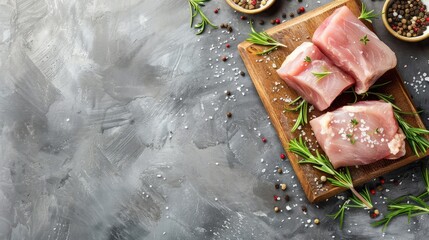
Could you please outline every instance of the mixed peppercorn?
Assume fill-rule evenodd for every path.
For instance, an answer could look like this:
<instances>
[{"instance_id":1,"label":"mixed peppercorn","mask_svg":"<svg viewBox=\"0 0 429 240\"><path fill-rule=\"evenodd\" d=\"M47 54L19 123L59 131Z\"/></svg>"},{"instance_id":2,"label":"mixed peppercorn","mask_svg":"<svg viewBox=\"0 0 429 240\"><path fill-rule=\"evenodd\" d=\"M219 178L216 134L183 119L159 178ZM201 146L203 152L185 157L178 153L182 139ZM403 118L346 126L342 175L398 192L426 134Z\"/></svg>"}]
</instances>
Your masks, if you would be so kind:
<instances>
[{"instance_id":1,"label":"mixed peppercorn","mask_svg":"<svg viewBox=\"0 0 429 240\"><path fill-rule=\"evenodd\" d=\"M415 37L423 35L424 32L429 24L429 13L426 6L422 2L421 0L406 1L400 0L394 0L389 7L387 13L387 20L392 29L400 35L407 37Z\"/></svg>"},{"instance_id":2,"label":"mixed peppercorn","mask_svg":"<svg viewBox=\"0 0 429 240\"><path fill-rule=\"evenodd\" d=\"M265 6L269 0L233 0L235 4L239 5L240 6L245 9L251 10L260 8L261 6Z\"/></svg>"}]
</instances>

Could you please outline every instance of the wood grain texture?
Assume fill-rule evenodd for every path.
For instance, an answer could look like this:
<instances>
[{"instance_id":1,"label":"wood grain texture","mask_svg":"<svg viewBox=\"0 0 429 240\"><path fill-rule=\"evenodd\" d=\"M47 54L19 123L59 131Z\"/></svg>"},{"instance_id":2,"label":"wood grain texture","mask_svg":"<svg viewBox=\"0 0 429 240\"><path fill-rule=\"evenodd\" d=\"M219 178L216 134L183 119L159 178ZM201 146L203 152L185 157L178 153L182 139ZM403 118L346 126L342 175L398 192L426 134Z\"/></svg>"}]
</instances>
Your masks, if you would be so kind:
<instances>
[{"instance_id":1,"label":"wood grain texture","mask_svg":"<svg viewBox=\"0 0 429 240\"><path fill-rule=\"evenodd\" d=\"M248 42L243 42L238 45L238 49L258 93L269 115L284 148L288 149L289 141L303 134L307 137L309 141L314 143L315 139L308 124L294 133L290 131L298 114L293 112L285 112L284 109L287 105L285 99L295 99L298 95L281 80L276 73L276 68L280 67L285 58L298 46L305 41L310 41L314 32L323 20L329 16L336 8L347 5L357 17L360 13L361 4L359 0L337 0L282 24L265 31L272 36L289 47L281 48L265 56L257 56L256 52L261 52L265 47L252 44ZM299 164L299 159L296 155L286 151L291 164L309 201L314 202L326 199L345 190L328 184L320 185L314 179L319 178L322 174L311 166L307 164ZM350 168L356 186L361 185L377 177L417 160L422 157L429 155L429 151L419 157L415 156L407 144L407 155L397 160L384 160L368 165ZM377 83L388 81L392 82L378 91L391 94L396 98L395 103L404 111L416 111L400 76L397 70L393 69L389 71L380 78ZM353 102L354 98L351 94L341 94L327 111L330 111L346 104ZM409 115L404 117L412 126L426 128L418 115ZM310 119L323 114L313 109L309 114ZM368 27L373 28L369 24L365 23Z\"/></svg>"}]
</instances>

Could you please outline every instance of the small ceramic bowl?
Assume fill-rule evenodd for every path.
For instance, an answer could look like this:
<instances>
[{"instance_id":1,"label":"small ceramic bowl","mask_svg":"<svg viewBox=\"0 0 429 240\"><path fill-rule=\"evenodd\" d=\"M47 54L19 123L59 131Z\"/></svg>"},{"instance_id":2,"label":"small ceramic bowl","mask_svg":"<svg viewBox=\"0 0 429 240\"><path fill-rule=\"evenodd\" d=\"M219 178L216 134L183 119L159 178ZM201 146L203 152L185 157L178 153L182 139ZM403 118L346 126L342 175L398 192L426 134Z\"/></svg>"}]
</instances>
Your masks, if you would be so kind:
<instances>
[{"instance_id":1,"label":"small ceramic bowl","mask_svg":"<svg viewBox=\"0 0 429 240\"><path fill-rule=\"evenodd\" d=\"M235 3L234 0L225 0L229 5L231 7L237 11L247 14L256 14L264 11L270 7L272 6L275 1L276 0L266 0L266 4L265 5L260 7L260 8L250 10L242 7Z\"/></svg>"},{"instance_id":2,"label":"small ceramic bowl","mask_svg":"<svg viewBox=\"0 0 429 240\"><path fill-rule=\"evenodd\" d=\"M392 29L387 19L387 12L390 5L393 0L386 0L382 11L382 19L385 26L388 31L394 36L399 39L403 41L412 42L418 42L428 38L429 36L429 26L426 30L423 34L423 35L415 37L407 37L400 35ZM429 7L429 0L422 0L423 3L428 7Z\"/></svg>"}]
</instances>

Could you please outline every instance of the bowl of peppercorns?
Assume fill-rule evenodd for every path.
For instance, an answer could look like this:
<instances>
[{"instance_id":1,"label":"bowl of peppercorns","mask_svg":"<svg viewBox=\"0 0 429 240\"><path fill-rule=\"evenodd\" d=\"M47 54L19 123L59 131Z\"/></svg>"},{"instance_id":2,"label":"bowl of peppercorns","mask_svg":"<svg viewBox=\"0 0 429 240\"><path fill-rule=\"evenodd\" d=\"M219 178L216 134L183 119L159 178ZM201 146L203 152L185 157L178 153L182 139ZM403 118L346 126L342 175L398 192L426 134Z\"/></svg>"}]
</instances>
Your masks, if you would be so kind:
<instances>
[{"instance_id":1,"label":"bowl of peppercorns","mask_svg":"<svg viewBox=\"0 0 429 240\"><path fill-rule=\"evenodd\" d=\"M387 29L392 35L401 40L409 42L416 42L421 41L429 37L429 11L427 5L429 0L410 0L406 1L402 0L387 0L384 5L383 9L382 18L384 24Z\"/></svg>"},{"instance_id":2,"label":"bowl of peppercorns","mask_svg":"<svg viewBox=\"0 0 429 240\"><path fill-rule=\"evenodd\" d=\"M226 1L231 7L237 11L248 14L254 14L259 13L267 9L271 6L272 6L275 1L276 0L226 0Z\"/></svg>"}]
</instances>

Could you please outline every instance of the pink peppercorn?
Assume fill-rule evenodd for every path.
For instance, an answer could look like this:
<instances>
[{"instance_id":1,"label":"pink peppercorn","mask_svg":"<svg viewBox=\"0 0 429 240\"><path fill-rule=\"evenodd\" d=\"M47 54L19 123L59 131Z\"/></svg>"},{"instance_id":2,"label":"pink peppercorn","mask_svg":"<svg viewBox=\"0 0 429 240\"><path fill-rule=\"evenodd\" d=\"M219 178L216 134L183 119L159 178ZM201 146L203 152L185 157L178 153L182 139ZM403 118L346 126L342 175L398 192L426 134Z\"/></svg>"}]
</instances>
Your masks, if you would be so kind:
<instances>
[{"instance_id":1,"label":"pink peppercorn","mask_svg":"<svg viewBox=\"0 0 429 240\"><path fill-rule=\"evenodd\" d=\"M280 22L281 22L279 18L276 18L275 21L276 24L280 24Z\"/></svg>"},{"instance_id":2,"label":"pink peppercorn","mask_svg":"<svg viewBox=\"0 0 429 240\"><path fill-rule=\"evenodd\" d=\"M280 158L283 159L287 158L286 157L285 154L281 153L283 154L280 154Z\"/></svg>"},{"instance_id":3,"label":"pink peppercorn","mask_svg":"<svg viewBox=\"0 0 429 240\"><path fill-rule=\"evenodd\" d=\"M263 143L266 143L267 141L268 140L264 137L261 139Z\"/></svg>"},{"instance_id":4,"label":"pink peppercorn","mask_svg":"<svg viewBox=\"0 0 429 240\"><path fill-rule=\"evenodd\" d=\"M226 48L230 48L230 44L228 42L226 45Z\"/></svg>"}]
</instances>

